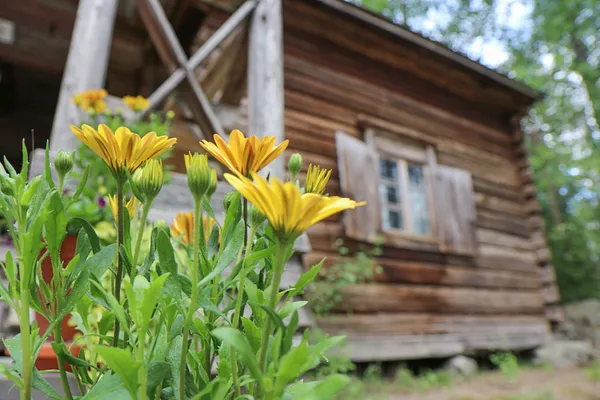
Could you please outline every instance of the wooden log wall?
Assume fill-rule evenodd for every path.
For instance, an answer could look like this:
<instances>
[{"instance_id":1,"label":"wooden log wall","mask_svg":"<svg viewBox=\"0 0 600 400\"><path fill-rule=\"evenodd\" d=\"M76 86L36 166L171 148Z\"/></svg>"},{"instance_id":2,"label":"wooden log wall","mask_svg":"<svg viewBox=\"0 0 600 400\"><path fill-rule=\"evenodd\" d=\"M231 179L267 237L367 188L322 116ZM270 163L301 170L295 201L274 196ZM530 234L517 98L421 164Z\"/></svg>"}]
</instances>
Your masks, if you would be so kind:
<instances>
[{"instance_id":1,"label":"wooden log wall","mask_svg":"<svg viewBox=\"0 0 600 400\"><path fill-rule=\"evenodd\" d=\"M310 0L287 0L284 4L285 94L285 130L290 143L286 158L295 152L302 152L306 168L311 162L333 170L327 193L341 196L336 156L335 131L341 131L361 139L364 126L372 127L403 137L423 139L435 146L438 163L467 170L472 174L477 215L476 228L478 255L469 257L385 246L378 261L382 267L371 282L343 288L343 302L336 306L334 316L321 318L318 325L333 333L346 333L353 348L353 358L359 361L444 356L457 353L500 348L520 349L539 345L549 331L544 306L557 298L546 283L551 270L534 188L529 181L524 152L520 152L511 117L526 101L522 96L393 37ZM305 268L327 257L325 271L340 259L335 249L336 240L345 236L340 216L333 216L309 231L312 252L305 256ZM356 251L361 244L345 239L345 246Z\"/></svg>"}]
</instances>

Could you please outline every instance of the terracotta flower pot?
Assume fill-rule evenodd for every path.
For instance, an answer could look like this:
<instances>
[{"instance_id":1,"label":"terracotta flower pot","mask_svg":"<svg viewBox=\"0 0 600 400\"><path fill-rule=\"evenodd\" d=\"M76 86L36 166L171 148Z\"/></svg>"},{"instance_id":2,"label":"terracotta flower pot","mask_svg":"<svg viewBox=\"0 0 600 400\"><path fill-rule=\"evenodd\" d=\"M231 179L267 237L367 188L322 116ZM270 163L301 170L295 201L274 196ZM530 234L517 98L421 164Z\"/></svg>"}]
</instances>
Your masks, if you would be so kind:
<instances>
[{"instance_id":1,"label":"terracotta flower pot","mask_svg":"<svg viewBox=\"0 0 600 400\"><path fill-rule=\"evenodd\" d=\"M39 370L56 369L58 365L56 360L56 356L49 342L44 344L36 362L36 366ZM62 244L61 251L61 258L65 266L70 262L75 255L77 236L68 234ZM67 345L73 341L74 335L79 332L75 327L69 326L68 322L71 317L70 313L62 319L62 334L63 340ZM52 266L50 257L46 257L42 263L42 277L45 282L49 284L53 276ZM45 333L49 326L48 321L40 314L36 312L35 317L40 329L40 334ZM72 351L77 351L73 354L78 354L79 347L75 345ZM49 337L49 341L53 341L53 333Z\"/></svg>"}]
</instances>

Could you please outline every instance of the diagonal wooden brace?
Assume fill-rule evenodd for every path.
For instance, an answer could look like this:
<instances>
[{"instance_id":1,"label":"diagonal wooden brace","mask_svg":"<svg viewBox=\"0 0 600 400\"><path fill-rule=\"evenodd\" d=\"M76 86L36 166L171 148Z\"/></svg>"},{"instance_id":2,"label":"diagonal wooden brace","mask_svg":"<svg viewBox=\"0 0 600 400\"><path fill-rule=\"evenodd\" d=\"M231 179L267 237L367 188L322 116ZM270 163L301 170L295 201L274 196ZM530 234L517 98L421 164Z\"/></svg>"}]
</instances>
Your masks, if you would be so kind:
<instances>
[{"instance_id":1,"label":"diagonal wooden brace","mask_svg":"<svg viewBox=\"0 0 600 400\"><path fill-rule=\"evenodd\" d=\"M209 100L199 84L193 72L207 57L211 52L217 48L254 9L257 3L253 0L248 0L219 28L189 60L177 38L176 34L158 0L136 0L139 12L159 55L172 75L149 97L150 104L146 112L138 117L143 116L164 99L178 86L184 81L188 89L185 94L185 101L205 136L211 133L224 134L223 128L212 108Z\"/></svg>"}]
</instances>

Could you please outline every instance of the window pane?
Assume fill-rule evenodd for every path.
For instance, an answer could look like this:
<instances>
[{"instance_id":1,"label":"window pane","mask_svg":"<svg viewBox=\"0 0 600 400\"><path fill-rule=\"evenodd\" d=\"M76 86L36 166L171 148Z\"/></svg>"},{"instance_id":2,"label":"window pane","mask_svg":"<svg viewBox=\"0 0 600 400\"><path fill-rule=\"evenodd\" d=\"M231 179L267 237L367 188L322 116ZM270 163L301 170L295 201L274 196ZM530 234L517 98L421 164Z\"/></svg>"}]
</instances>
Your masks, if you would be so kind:
<instances>
[{"instance_id":1,"label":"window pane","mask_svg":"<svg viewBox=\"0 0 600 400\"><path fill-rule=\"evenodd\" d=\"M380 184L380 197L383 204L391 204L395 205L400 203L400 193L398 188L396 185Z\"/></svg>"},{"instance_id":2,"label":"window pane","mask_svg":"<svg viewBox=\"0 0 600 400\"><path fill-rule=\"evenodd\" d=\"M380 172L382 177L388 179L392 180L396 180L398 175L397 170L397 164L395 161L383 159L380 159Z\"/></svg>"},{"instance_id":3,"label":"window pane","mask_svg":"<svg viewBox=\"0 0 600 400\"><path fill-rule=\"evenodd\" d=\"M400 211L394 210L388 210L383 210L383 227L386 229L398 229L398 230L402 229L402 216Z\"/></svg>"},{"instance_id":4,"label":"window pane","mask_svg":"<svg viewBox=\"0 0 600 400\"><path fill-rule=\"evenodd\" d=\"M409 165L408 167L408 171L409 181L411 185L416 185L416 186L424 184L423 183L423 167L421 166L413 165Z\"/></svg>"},{"instance_id":5,"label":"window pane","mask_svg":"<svg viewBox=\"0 0 600 400\"><path fill-rule=\"evenodd\" d=\"M415 234L426 235L431 234L428 199L426 187L424 183L424 176L422 166L412 166L408 165L409 185L409 192L412 215L412 228Z\"/></svg>"}]
</instances>

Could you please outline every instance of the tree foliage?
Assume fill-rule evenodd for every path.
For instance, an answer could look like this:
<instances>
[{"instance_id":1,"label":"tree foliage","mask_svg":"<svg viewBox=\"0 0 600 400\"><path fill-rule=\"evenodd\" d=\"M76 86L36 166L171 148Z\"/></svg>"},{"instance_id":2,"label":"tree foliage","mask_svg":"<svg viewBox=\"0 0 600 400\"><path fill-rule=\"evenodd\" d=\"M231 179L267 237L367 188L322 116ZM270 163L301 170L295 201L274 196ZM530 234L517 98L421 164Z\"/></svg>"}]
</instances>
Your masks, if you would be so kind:
<instances>
[{"instance_id":1,"label":"tree foliage","mask_svg":"<svg viewBox=\"0 0 600 400\"><path fill-rule=\"evenodd\" d=\"M562 301L567 302L600 296L600 280L598 264L600 257L600 209L598 192L600 187L600 46L598 34L600 30L600 1L595 0L363 0L356 0L362 5L384 15L398 23L444 43L453 50L461 52L478 61L486 62L486 51L492 45L503 50L508 57L496 68L544 93L544 99L536 103L523 123L540 202L542 207ZM522 15L515 24L517 12Z\"/></svg>"}]
</instances>

